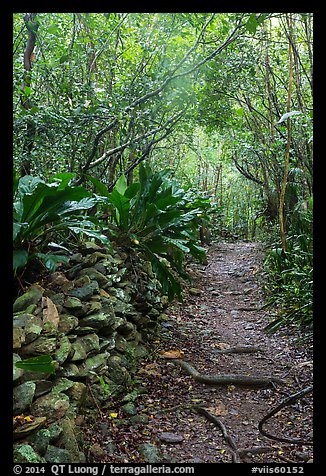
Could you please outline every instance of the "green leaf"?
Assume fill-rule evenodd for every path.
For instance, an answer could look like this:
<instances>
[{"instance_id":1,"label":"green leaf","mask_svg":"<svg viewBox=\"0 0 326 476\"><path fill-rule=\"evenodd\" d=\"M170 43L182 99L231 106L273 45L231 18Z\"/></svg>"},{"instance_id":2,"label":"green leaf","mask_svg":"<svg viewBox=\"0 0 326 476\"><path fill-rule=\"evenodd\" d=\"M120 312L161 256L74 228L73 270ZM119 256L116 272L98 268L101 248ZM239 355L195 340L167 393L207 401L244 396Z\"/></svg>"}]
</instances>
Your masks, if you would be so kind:
<instances>
[{"instance_id":1,"label":"green leaf","mask_svg":"<svg viewBox=\"0 0 326 476\"><path fill-rule=\"evenodd\" d=\"M36 253L31 255L31 258L35 256L39 258L42 261L46 268L53 272L57 269L59 262L68 263L70 258L65 255L60 255L52 254L46 253L48 254L42 253Z\"/></svg>"},{"instance_id":2,"label":"green leaf","mask_svg":"<svg viewBox=\"0 0 326 476\"><path fill-rule=\"evenodd\" d=\"M97 190L101 195L105 197L109 197L110 195L110 193L107 186L94 177L90 176L91 175L86 175L86 178L94 184Z\"/></svg>"},{"instance_id":3,"label":"green leaf","mask_svg":"<svg viewBox=\"0 0 326 476\"><path fill-rule=\"evenodd\" d=\"M59 60L59 63L62 64L68 61L69 61L69 54L68 54L61 56Z\"/></svg>"},{"instance_id":4,"label":"green leaf","mask_svg":"<svg viewBox=\"0 0 326 476\"><path fill-rule=\"evenodd\" d=\"M28 371L37 372L41 372L49 374L55 374L55 368L52 359L50 355L41 355L43 356L34 357L16 362L15 365L18 368Z\"/></svg>"},{"instance_id":5,"label":"green leaf","mask_svg":"<svg viewBox=\"0 0 326 476\"><path fill-rule=\"evenodd\" d=\"M39 107L35 105L36 106L34 106L28 111L32 114L34 114L38 112L39 111Z\"/></svg>"},{"instance_id":6,"label":"green leaf","mask_svg":"<svg viewBox=\"0 0 326 476\"><path fill-rule=\"evenodd\" d=\"M22 249L18 249L13 251L13 267L14 271L15 271L20 268L22 268L27 264L28 258L28 254L27 250Z\"/></svg>"},{"instance_id":7,"label":"green leaf","mask_svg":"<svg viewBox=\"0 0 326 476\"><path fill-rule=\"evenodd\" d=\"M127 188L127 182L126 178L124 174L122 174L119 178L114 187L114 189L118 191L121 195L124 195Z\"/></svg>"},{"instance_id":8,"label":"green leaf","mask_svg":"<svg viewBox=\"0 0 326 476\"><path fill-rule=\"evenodd\" d=\"M257 20L256 15L255 13L252 13L246 23L245 26L248 32L254 35L256 32L258 24Z\"/></svg>"}]
</instances>

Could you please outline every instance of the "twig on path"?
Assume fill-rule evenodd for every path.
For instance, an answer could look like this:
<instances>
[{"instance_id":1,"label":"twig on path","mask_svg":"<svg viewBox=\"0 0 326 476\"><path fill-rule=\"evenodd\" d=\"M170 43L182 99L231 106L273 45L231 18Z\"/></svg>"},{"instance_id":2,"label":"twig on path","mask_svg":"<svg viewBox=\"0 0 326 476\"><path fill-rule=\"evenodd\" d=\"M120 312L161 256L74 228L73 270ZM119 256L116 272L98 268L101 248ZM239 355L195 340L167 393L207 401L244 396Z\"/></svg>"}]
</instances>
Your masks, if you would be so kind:
<instances>
[{"instance_id":1,"label":"twig on path","mask_svg":"<svg viewBox=\"0 0 326 476\"><path fill-rule=\"evenodd\" d=\"M263 424L269 419L283 408L288 405L292 404L307 394L311 393L313 390L313 386L310 386L296 393L291 395L282 402L265 416L263 418L259 423L258 426L259 431L265 436L271 439L278 441L289 443L299 444L303 444L311 446L313 444L299 438L295 438L279 437L271 434L267 432L263 429Z\"/></svg>"}]
</instances>

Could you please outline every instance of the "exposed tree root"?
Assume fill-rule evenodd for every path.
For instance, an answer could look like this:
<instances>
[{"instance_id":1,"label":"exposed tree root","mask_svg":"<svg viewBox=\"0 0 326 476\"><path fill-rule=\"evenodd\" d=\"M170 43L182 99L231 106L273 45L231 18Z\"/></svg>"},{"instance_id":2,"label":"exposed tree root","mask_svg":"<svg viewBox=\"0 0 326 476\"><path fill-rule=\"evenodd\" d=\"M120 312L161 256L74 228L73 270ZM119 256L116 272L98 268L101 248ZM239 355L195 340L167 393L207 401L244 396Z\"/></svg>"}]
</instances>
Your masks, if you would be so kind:
<instances>
[{"instance_id":1,"label":"exposed tree root","mask_svg":"<svg viewBox=\"0 0 326 476\"><path fill-rule=\"evenodd\" d=\"M228 433L225 426L224 425L217 417L204 408L199 406L194 406L193 409L194 410L198 413L204 416L216 426L221 430L224 439L229 446L232 457L232 462L235 463L240 463L240 456L239 456L237 447L233 439Z\"/></svg>"},{"instance_id":2,"label":"exposed tree root","mask_svg":"<svg viewBox=\"0 0 326 476\"><path fill-rule=\"evenodd\" d=\"M275 451L275 449L270 447L260 447L244 448L238 449L232 437L229 435L225 426L216 416L211 413L200 404L181 404L168 408L164 408L157 413L161 413L175 411L180 409L194 411L203 416L221 430L224 439L230 448L230 452L232 457L232 463L240 463L242 458L249 454L258 454Z\"/></svg>"},{"instance_id":3,"label":"exposed tree root","mask_svg":"<svg viewBox=\"0 0 326 476\"><path fill-rule=\"evenodd\" d=\"M275 383L283 384L287 382L279 378L272 376L252 376L232 374L211 375L201 374L189 363L179 359L172 359L171 361L177 365L181 367L197 381L203 383L210 385L231 385L229 384L255 387L268 386Z\"/></svg>"},{"instance_id":4,"label":"exposed tree root","mask_svg":"<svg viewBox=\"0 0 326 476\"><path fill-rule=\"evenodd\" d=\"M267 432L263 429L263 424L274 415L280 411L284 407L292 404L303 397L307 394L311 393L313 390L313 386L310 386L296 393L291 395L282 402L270 412L265 416L263 418L259 423L258 428L261 433L265 436L271 439L278 441L289 443L299 444L303 444L311 446L313 444L299 438L295 438L279 437L271 434Z\"/></svg>"}]
</instances>

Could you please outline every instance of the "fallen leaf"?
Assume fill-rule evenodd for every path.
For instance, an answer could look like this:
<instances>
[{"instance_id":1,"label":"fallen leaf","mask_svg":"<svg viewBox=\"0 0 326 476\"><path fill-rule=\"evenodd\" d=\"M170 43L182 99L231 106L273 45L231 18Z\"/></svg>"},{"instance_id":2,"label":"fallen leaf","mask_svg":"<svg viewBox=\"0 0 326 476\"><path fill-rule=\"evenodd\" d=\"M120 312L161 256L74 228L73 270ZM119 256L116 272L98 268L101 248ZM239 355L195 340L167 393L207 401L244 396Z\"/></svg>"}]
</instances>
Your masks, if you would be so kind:
<instances>
[{"instance_id":1,"label":"fallen leaf","mask_svg":"<svg viewBox=\"0 0 326 476\"><path fill-rule=\"evenodd\" d=\"M43 321L44 323L48 321L52 322L55 326L57 329L59 322L59 316L58 311L56 306L50 298L46 297L42 298L43 316Z\"/></svg>"},{"instance_id":2,"label":"fallen leaf","mask_svg":"<svg viewBox=\"0 0 326 476\"><path fill-rule=\"evenodd\" d=\"M228 414L228 411L223 403L224 402L219 401L216 406L209 407L208 410L209 411L215 415L223 416Z\"/></svg>"},{"instance_id":3,"label":"fallen leaf","mask_svg":"<svg viewBox=\"0 0 326 476\"><path fill-rule=\"evenodd\" d=\"M180 350L175 350L163 351L159 354L163 357L169 359L178 359L184 357L184 352Z\"/></svg>"},{"instance_id":4,"label":"fallen leaf","mask_svg":"<svg viewBox=\"0 0 326 476\"><path fill-rule=\"evenodd\" d=\"M213 346L216 348L222 350L230 348L230 345L226 343L220 342L222 343L217 343Z\"/></svg>"}]
</instances>

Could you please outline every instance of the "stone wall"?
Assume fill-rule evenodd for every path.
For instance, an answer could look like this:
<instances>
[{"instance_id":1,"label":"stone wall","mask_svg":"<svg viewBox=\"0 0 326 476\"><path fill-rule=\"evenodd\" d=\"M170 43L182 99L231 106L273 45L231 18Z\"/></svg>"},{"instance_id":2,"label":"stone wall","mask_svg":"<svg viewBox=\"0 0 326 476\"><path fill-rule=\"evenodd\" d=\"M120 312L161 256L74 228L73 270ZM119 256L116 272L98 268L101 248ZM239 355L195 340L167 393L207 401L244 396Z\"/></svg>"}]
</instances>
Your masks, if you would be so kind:
<instances>
[{"instance_id":1,"label":"stone wall","mask_svg":"<svg viewBox=\"0 0 326 476\"><path fill-rule=\"evenodd\" d=\"M85 455L81 450L75 425L75 419L84 405L94 405L94 395L101 395L101 378L115 386L128 386L136 360L146 355L144 336L156 327L167 300L161 293L161 286L153 274L150 263L134 255L118 252L112 254L90 242L86 244L82 251L71 256L69 267L49 275L42 285L36 283L14 301L13 332L13 349L14 413L15 417L14 432L14 462L38 462L61 463L85 462ZM54 375L22 370L15 366L16 362L27 358L50 354L55 364L56 371Z\"/></svg>"}]
</instances>

